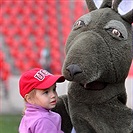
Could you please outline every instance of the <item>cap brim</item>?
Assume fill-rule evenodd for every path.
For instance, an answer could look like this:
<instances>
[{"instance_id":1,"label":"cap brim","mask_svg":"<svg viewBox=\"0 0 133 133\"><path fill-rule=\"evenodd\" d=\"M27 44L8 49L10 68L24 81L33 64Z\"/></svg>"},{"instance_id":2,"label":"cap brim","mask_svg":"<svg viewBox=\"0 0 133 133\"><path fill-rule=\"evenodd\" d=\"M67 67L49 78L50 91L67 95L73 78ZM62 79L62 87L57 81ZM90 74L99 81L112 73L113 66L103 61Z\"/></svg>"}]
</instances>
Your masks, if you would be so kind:
<instances>
[{"instance_id":1,"label":"cap brim","mask_svg":"<svg viewBox=\"0 0 133 133\"><path fill-rule=\"evenodd\" d=\"M50 76L47 80L44 81L46 82L41 81L43 82L38 85L34 87L36 88L39 89L46 89L50 87L57 82L64 82L65 80L64 76L58 75L54 75Z\"/></svg>"}]
</instances>

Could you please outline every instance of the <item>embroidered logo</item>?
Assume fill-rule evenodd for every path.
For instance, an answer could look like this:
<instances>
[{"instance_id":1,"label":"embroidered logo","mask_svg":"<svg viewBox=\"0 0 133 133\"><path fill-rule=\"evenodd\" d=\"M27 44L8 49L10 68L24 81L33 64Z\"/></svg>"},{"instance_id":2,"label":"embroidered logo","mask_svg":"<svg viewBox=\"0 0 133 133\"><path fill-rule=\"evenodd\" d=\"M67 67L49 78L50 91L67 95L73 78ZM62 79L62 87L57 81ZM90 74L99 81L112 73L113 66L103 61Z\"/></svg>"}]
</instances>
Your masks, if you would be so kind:
<instances>
[{"instance_id":1,"label":"embroidered logo","mask_svg":"<svg viewBox=\"0 0 133 133\"><path fill-rule=\"evenodd\" d=\"M51 74L47 71L42 69L38 71L34 76L36 79L40 81L44 80L46 76L51 75L53 74Z\"/></svg>"}]
</instances>

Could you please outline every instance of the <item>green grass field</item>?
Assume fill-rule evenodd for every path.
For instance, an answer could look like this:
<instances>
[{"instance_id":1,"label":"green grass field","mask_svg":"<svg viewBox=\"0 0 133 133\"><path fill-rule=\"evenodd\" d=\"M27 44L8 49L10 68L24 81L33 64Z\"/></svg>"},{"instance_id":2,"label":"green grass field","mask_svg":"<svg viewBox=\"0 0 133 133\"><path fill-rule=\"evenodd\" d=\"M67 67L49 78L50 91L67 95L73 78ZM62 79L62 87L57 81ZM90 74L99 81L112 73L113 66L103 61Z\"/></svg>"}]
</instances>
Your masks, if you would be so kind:
<instances>
[{"instance_id":1,"label":"green grass field","mask_svg":"<svg viewBox=\"0 0 133 133\"><path fill-rule=\"evenodd\" d=\"M0 133L18 133L18 128L21 118L21 114L19 115L0 115Z\"/></svg>"}]
</instances>

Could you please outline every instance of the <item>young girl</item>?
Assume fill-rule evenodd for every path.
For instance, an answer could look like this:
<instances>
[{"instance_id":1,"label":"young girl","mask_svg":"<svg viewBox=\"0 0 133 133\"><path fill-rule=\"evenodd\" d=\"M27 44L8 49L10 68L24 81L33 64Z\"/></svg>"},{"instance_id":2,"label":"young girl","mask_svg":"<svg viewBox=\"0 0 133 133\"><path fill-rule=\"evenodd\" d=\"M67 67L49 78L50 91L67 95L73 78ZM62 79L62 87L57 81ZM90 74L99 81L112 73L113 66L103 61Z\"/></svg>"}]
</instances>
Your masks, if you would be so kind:
<instances>
[{"instance_id":1,"label":"young girl","mask_svg":"<svg viewBox=\"0 0 133 133\"><path fill-rule=\"evenodd\" d=\"M56 83L57 82L64 82L65 80L63 76L59 75L53 75L45 70L39 68L35 68L33 69L28 71L23 74L20 79L19 83L19 87L21 96L25 99L26 103L26 109L24 113L24 115L20 123L19 129L19 133L63 133L63 131L61 131L61 119L60 115L56 113L51 111L51 109L55 107L57 100Z\"/></svg>"}]
</instances>

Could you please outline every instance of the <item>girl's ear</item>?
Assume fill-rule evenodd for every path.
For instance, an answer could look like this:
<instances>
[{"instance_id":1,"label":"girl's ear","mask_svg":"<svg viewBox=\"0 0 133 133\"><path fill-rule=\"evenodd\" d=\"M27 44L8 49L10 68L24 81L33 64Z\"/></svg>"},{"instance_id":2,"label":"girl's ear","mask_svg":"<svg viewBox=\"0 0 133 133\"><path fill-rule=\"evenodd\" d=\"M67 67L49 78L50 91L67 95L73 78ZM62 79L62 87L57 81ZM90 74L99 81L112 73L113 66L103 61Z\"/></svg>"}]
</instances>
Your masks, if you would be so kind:
<instances>
[{"instance_id":1,"label":"girl's ear","mask_svg":"<svg viewBox=\"0 0 133 133\"><path fill-rule=\"evenodd\" d=\"M31 103L29 104L34 104L33 98L28 94L26 94L25 97L26 102Z\"/></svg>"}]
</instances>

